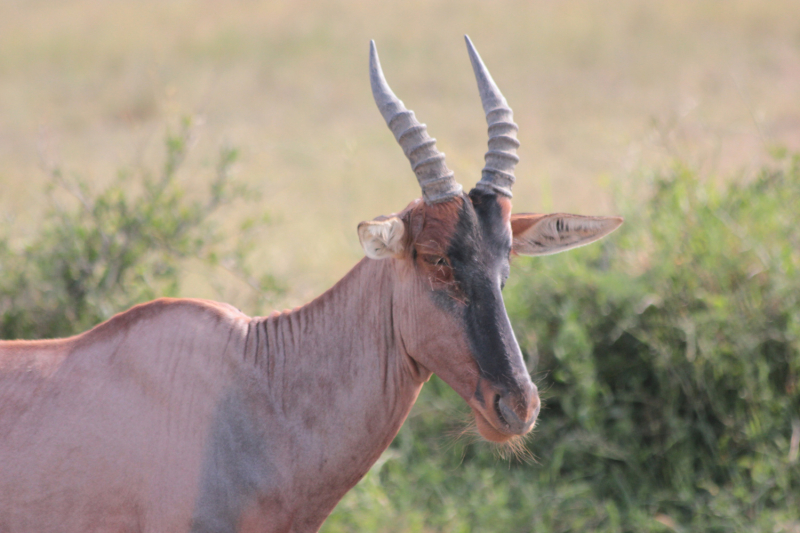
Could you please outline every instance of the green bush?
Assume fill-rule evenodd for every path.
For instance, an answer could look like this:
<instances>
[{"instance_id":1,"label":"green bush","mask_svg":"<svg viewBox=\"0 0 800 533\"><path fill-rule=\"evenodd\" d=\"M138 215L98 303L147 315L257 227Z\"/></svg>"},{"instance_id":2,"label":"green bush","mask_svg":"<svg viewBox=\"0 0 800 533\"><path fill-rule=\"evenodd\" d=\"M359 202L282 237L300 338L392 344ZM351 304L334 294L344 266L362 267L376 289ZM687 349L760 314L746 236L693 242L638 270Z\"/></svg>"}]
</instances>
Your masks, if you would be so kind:
<instances>
[{"instance_id":1,"label":"green bush","mask_svg":"<svg viewBox=\"0 0 800 533\"><path fill-rule=\"evenodd\" d=\"M409 419L380 461L336 509L322 530L329 533L351 531L655 532L659 531L800 533L800 238L796 229L800 205L800 157L784 158L752 179L717 188L683 167L654 178L650 200L627 213L622 229L601 243L558 256L515 260L514 275L505 292L510 315L545 402L538 425L522 452L535 460L498 459L498 450L476 441L465 405L449 387L435 377L425 387ZM53 169L52 205L38 233L20 247L0 234L0 338L58 337L87 329L117 311L156 296L178 295L182 267L188 259L231 270L257 289L259 299L280 289L269 275L255 281L246 264L253 241L246 238L229 247L213 215L221 206L243 195L228 179L235 152L223 148L207 194L188 197L175 178L188 149L191 130L188 122L167 139L164 167L158 172L125 173L99 193ZM72 203L57 202L66 190L74 197ZM258 226L246 220L243 231Z\"/></svg>"},{"instance_id":2,"label":"green bush","mask_svg":"<svg viewBox=\"0 0 800 533\"><path fill-rule=\"evenodd\" d=\"M0 235L0 339L61 337L84 331L132 305L161 296L177 296L186 260L197 260L206 266L223 267L254 287L252 307L256 308L281 288L269 274L255 280L248 266L248 256L252 248L252 234L263 222L245 221L231 247L213 216L220 208L246 195L247 191L230 180L230 172L238 152L226 147L221 149L213 178L205 194L188 197L177 178L190 146L193 129L190 121L185 119L176 133L166 135L164 165L154 173L145 169L121 172L109 186L95 193L82 179L66 177L58 167L49 170L51 208L46 214L39 231L21 246L12 247L8 235Z\"/></svg>"},{"instance_id":3,"label":"green bush","mask_svg":"<svg viewBox=\"0 0 800 533\"><path fill-rule=\"evenodd\" d=\"M800 532L800 301L800 157L783 159L751 180L716 188L683 167L654 179L650 201L627 214L623 229L601 243L558 256L516 260L513 279L505 292L509 311L545 402L536 431L526 444L535 462L500 461L489 447L443 436L467 415L460 399L436 378L426 386L409 420L385 457L340 505L324 528L325 532L360 531L363 524L378 524L381 531L587 531Z\"/></svg>"}]
</instances>

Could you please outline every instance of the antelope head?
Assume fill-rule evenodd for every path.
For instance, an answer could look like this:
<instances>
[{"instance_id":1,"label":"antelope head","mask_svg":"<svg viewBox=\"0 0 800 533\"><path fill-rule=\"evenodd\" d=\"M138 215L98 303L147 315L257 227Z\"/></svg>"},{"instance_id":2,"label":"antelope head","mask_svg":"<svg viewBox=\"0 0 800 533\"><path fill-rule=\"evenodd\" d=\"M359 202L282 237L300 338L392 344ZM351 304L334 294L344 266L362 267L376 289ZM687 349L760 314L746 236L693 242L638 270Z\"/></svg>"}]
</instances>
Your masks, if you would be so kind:
<instances>
[{"instance_id":1,"label":"antelope head","mask_svg":"<svg viewBox=\"0 0 800 533\"><path fill-rule=\"evenodd\" d=\"M564 214L512 214L512 189L519 142L512 112L467 36L467 46L488 125L488 144L482 176L470 193L465 193L445 163L445 158L420 122L391 91L382 72L374 42L370 51L370 75L373 95L380 112L410 162L423 194L401 212L359 224L359 238L368 258L392 262L396 272L392 306L396 329L412 370L426 379L433 371L458 392L472 410L480 434L489 441L503 442L531 431L539 412L540 402L536 386L532 383L504 306L502 291L509 274L511 256L552 254L587 244L613 232L623 221L618 217L592 217Z\"/></svg>"}]
</instances>

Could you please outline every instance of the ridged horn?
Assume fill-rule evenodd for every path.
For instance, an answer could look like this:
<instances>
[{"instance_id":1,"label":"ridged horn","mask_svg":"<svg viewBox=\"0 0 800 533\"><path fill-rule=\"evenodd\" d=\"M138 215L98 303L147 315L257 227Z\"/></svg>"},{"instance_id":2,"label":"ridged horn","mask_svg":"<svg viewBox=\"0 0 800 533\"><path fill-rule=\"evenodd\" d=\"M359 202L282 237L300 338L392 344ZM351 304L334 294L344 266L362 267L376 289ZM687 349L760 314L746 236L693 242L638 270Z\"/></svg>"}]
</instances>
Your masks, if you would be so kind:
<instances>
[{"instance_id":1,"label":"ridged horn","mask_svg":"<svg viewBox=\"0 0 800 533\"><path fill-rule=\"evenodd\" d=\"M513 113L506 100L499 90L468 36L464 35L487 121L489 138L488 143L489 148L485 156L485 165L482 171L481 180L476 184L476 188L492 193L498 193L512 198L511 188L515 182L514 169L519 160L516 151L520 144L517 138L518 126L513 121Z\"/></svg>"},{"instance_id":2,"label":"ridged horn","mask_svg":"<svg viewBox=\"0 0 800 533\"><path fill-rule=\"evenodd\" d=\"M384 119L409 160L422 190L424 201L429 204L442 202L461 194L462 188L453 177L454 173L448 169L445 163L445 154L439 151L435 145L436 140L428 135L425 125L420 123L415 117L414 112L406 109L403 104L390 89L383 74L378 57L375 42L370 42L370 78L373 97Z\"/></svg>"}]
</instances>

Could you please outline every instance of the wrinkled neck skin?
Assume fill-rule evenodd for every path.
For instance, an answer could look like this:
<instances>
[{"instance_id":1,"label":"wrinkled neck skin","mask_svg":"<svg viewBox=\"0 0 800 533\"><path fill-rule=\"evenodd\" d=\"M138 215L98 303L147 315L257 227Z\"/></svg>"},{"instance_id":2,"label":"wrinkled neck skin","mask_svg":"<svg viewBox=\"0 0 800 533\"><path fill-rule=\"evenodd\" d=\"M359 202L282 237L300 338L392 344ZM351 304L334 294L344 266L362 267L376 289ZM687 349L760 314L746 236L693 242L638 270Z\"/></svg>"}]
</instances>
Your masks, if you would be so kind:
<instances>
[{"instance_id":1,"label":"wrinkled neck skin","mask_svg":"<svg viewBox=\"0 0 800 533\"><path fill-rule=\"evenodd\" d=\"M251 320L244 358L255 363L263 374L255 403L268 406L270 427L265 428L270 461L280 475L279 508L292 513L290 530L315 532L342 496L360 480L388 446L406 418L429 372L415 363L406 353L395 315L395 286L402 261L364 259L331 289L307 305L291 311ZM301 506L286 510L281 503Z\"/></svg>"}]
</instances>

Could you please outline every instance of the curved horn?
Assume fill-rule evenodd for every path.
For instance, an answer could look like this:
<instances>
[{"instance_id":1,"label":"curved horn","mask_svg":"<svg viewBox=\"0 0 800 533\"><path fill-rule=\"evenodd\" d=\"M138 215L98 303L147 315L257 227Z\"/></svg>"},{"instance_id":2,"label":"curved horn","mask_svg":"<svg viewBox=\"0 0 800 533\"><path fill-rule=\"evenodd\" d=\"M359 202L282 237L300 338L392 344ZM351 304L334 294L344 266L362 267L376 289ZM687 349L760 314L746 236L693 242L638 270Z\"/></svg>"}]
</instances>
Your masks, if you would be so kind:
<instances>
[{"instance_id":1,"label":"curved horn","mask_svg":"<svg viewBox=\"0 0 800 533\"><path fill-rule=\"evenodd\" d=\"M406 109L403 104L390 89L383 74L378 57L375 42L370 42L370 79L374 99L384 119L409 160L422 190L424 201L429 204L442 202L461 194L462 188L453 177L454 173L448 169L445 163L445 154L438 151L435 145L436 140L427 134L426 127L417 120L413 112Z\"/></svg>"},{"instance_id":2,"label":"curved horn","mask_svg":"<svg viewBox=\"0 0 800 533\"><path fill-rule=\"evenodd\" d=\"M519 160L516 151L520 144L517 138L518 127L513 121L513 113L482 61L468 36L464 35L471 62L477 82L484 111L487 118L489 138L488 144L489 148L485 156L485 165L482 171L482 177L475 187L491 193L498 193L512 198L511 189L515 181L514 169Z\"/></svg>"}]
</instances>

